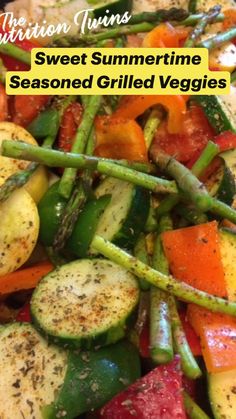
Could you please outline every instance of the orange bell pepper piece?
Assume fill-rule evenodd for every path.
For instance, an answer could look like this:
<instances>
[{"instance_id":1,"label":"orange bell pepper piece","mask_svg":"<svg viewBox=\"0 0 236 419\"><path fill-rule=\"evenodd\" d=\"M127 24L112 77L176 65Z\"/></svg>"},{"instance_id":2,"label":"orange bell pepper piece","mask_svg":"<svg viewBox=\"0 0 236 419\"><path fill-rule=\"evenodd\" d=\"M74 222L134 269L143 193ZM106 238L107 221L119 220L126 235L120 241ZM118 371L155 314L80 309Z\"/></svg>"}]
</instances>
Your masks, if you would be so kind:
<instances>
[{"instance_id":1,"label":"orange bell pepper piece","mask_svg":"<svg viewBox=\"0 0 236 419\"><path fill-rule=\"evenodd\" d=\"M8 113L8 109L7 96L5 91L5 87L1 84L0 85L0 121L5 121L7 119Z\"/></svg>"},{"instance_id":2,"label":"orange bell pepper piece","mask_svg":"<svg viewBox=\"0 0 236 419\"><path fill-rule=\"evenodd\" d=\"M228 29L232 27L236 26L236 12L235 8L231 8L224 11L224 16L225 16L224 20L222 24L224 30Z\"/></svg>"},{"instance_id":3,"label":"orange bell pepper piece","mask_svg":"<svg viewBox=\"0 0 236 419\"><path fill-rule=\"evenodd\" d=\"M46 261L39 264L23 269L18 270L0 277L0 295L11 293L21 290L25 290L35 288L38 283L42 277L54 269L53 265L50 262Z\"/></svg>"},{"instance_id":4,"label":"orange bell pepper piece","mask_svg":"<svg viewBox=\"0 0 236 419\"><path fill-rule=\"evenodd\" d=\"M121 118L136 119L139 115L143 114L146 110L154 105L158 104L163 106L167 110L168 114L168 131L171 133L178 133L182 127L183 115L186 111L186 98L180 95L169 96L165 95L140 95L136 96L125 96L121 102L119 107L114 114L117 117Z\"/></svg>"},{"instance_id":5,"label":"orange bell pepper piece","mask_svg":"<svg viewBox=\"0 0 236 419\"><path fill-rule=\"evenodd\" d=\"M164 249L169 262L171 271L176 278L181 280L196 288L214 295L222 297L226 297L227 293L219 244L219 239L216 220L213 222L163 233L162 237ZM214 313L190 303L188 307L188 319L200 339L202 351L208 372L214 372L225 371L236 367L236 320L232 317L218 313Z\"/></svg>"},{"instance_id":6,"label":"orange bell pepper piece","mask_svg":"<svg viewBox=\"0 0 236 419\"><path fill-rule=\"evenodd\" d=\"M162 234L163 244L165 253L169 262L171 271L176 278L198 289L209 293L215 295L223 297L227 296L223 267L221 259L217 226L217 222L213 221L208 223L180 229L166 232Z\"/></svg>"},{"instance_id":7,"label":"orange bell pepper piece","mask_svg":"<svg viewBox=\"0 0 236 419\"><path fill-rule=\"evenodd\" d=\"M121 118L113 116L98 116L95 120L96 140L95 155L108 158L121 159L125 159L133 161L147 161L147 150L143 132L140 126L134 120Z\"/></svg>"},{"instance_id":8,"label":"orange bell pepper piece","mask_svg":"<svg viewBox=\"0 0 236 419\"><path fill-rule=\"evenodd\" d=\"M169 23L170 22L166 22L160 24L146 35L143 41L142 47L165 48L177 48L182 46L184 41L187 37L189 32L189 28L182 27L176 28Z\"/></svg>"},{"instance_id":9,"label":"orange bell pepper piece","mask_svg":"<svg viewBox=\"0 0 236 419\"><path fill-rule=\"evenodd\" d=\"M200 336L202 352L208 372L213 373L230 370L236 368L236 319L229 316L217 313L213 313L192 304L190 304L188 308L188 317L189 321L196 332Z\"/></svg>"}]
</instances>

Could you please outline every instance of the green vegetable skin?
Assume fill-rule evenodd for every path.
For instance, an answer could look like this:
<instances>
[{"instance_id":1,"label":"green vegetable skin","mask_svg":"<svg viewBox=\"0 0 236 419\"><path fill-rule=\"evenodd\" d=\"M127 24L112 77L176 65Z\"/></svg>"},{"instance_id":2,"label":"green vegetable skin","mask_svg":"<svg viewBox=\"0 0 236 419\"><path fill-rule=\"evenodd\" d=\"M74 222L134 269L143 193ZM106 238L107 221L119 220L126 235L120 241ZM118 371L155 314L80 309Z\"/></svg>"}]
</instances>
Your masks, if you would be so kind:
<instances>
[{"instance_id":1,"label":"green vegetable skin","mask_svg":"<svg viewBox=\"0 0 236 419\"><path fill-rule=\"evenodd\" d=\"M125 341L121 341L116 344L93 352L70 352L68 360L68 367L64 383L61 390L58 395L54 405L48 406L43 409L43 417L46 419L53 419L58 416L60 411L66 412L65 419L73 419L77 416L92 409L100 408L115 395L121 391L130 384L140 377L140 363L137 349L130 343Z\"/></svg>"},{"instance_id":2,"label":"green vegetable skin","mask_svg":"<svg viewBox=\"0 0 236 419\"><path fill-rule=\"evenodd\" d=\"M106 207L110 201L110 195L104 195L102 197L88 201L85 205L77 220L72 233L66 244L66 248L68 249L77 256L82 258L86 257L91 242L94 236L98 222L100 218Z\"/></svg>"},{"instance_id":3,"label":"green vegetable skin","mask_svg":"<svg viewBox=\"0 0 236 419\"><path fill-rule=\"evenodd\" d=\"M60 224L60 220L66 205L67 200L60 195L58 191L59 181L51 186L43 197L39 203L38 208L40 220L40 228L39 237L41 242L46 246L52 246L55 235L58 229Z\"/></svg>"},{"instance_id":4,"label":"green vegetable skin","mask_svg":"<svg viewBox=\"0 0 236 419\"><path fill-rule=\"evenodd\" d=\"M108 1L94 0L90 0L87 2L95 7L95 8L93 13L96 19L97 17L104 16L114 14L122 14L126 12L126 11L130 12L132 8L132 5L133 1L131 0L122 0L112 1L106 0ZM108 8L109 10L109 14L105 13Z\"/></svg>"}]
</instances>

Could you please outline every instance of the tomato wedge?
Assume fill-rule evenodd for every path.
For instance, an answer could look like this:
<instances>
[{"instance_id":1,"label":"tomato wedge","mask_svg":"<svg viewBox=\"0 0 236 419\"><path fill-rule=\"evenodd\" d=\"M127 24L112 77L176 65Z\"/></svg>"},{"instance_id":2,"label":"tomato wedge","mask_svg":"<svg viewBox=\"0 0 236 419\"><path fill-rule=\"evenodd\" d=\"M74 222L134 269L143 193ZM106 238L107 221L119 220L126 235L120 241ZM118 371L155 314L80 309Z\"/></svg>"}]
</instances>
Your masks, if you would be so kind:
<instances>
[{"instance_id":1,"label":"tomato wedge","mask_svg":"<svg viewBox=\"0 0 236 419\"><path fill-rule=\"evenodd\" d=\"M157 129L153 143L154 146L160 148L161 150L174 157L178 160L185 163L200 153L209 140L214 138L215 133L204 114L203 110L197 105L192 105L183 116L182 131L176 134L169 133L167 121L163 121Z\"/></svg>"}]
</instances>

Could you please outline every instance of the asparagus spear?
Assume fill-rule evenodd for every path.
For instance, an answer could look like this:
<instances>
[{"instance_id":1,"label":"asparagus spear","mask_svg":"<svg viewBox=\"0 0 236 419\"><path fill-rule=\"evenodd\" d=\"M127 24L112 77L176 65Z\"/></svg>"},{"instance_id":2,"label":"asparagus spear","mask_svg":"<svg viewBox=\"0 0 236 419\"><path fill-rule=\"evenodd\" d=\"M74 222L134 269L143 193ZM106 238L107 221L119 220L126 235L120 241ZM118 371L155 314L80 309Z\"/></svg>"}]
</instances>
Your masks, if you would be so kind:
<instances>
[{"instance_id":1,"label":"asparagus spear","mask_svg":"<svg viewBox=\"0 0 236 419\"><path fill-rule=\"evenodd\" d=\"M196 177L200 177L204 172L212 161L218 155L220 151L219 146L215 143L209 140L206 146L201 154L194 164L191 169L191 171Z\"/></svg>"},{"instance_id":2,"label":"asparagus spear","mask_svg":"<svg viewBox=\"0 0 236 419\"><path fill-rule=\"evenodd\" d=\"M71 37L72 36L67 36L62 38L54 39L54 46L70 46L91 45L96 44L101 41L117 38L123 35L133 34L145 32L148 32L154 28L156 25L148 22L137 23L139 24L130 25L126 25L117 27L110 29L106 29L96 33L83 35L83 36L79 35Z\"/></svg>"},{"instance_id":3,"label":"asparagus spear","mask_svg":"<svg viewBox=\"0 0 236 419\"><path fill-rule=\"evenodd\" d=\"M104 256L122 266L131 272L139 278L143 278L151 284L187 302L190 302L206 308L212 311L236 316L236 303L222 298L216 297L205 292L196 289L182 282L178 281L171 276L167 276L143 263L136 258L108 241L97 235L96 234L90 246Z\"/></svg>"},{"instance_id":4,"label":"asparagus spear","mask_svg":"<svg viewBox=\"0 0 236 419\"><path fill-rule=\"evenodd\" d=\"M9 157L38 162L45 165L53 167L70 167L82 169L96 170L100 173L118 178L135 184L141 186L154 192L167 193L179 193L178 187L174 181L170 181L149 175L127 167L122 166L119 162L101 158L91 157L84 155L69 153L65 153L54 150L50 150L40 147L34 146L21 142L16 142L12 140L4 140L2 144L2 155ZM195 182L196 178L185 167L176 161L178 169L177 172L181 186L187 186L187 190L190 200L197 202L200 211L204 205L205 210L209 210L214 213L235 223L236 223L236 211L232 208L218 200L213 198L204 190L201 196L201 187L199 191L197 187L200 183L197 179L197 184ZM195 190L198 190L198 196L192 199L192 194ZM204 198L199 205L198 198ZM190 180L187 178L190 173ZM194 187L191 190L192 182Z\"/></svg>"},{"instance_id":5,"label":"asparagus spear","mask_svg":"<svg viewBox=\"0 0 236 419\"><path fill-rule=\"evenodd\" d=\"M15 190L25 185L31 176L35 171L39 165L38 163L31 162L29 165L25 170L15 173L7 178L6 180L0 188L0 202L2 202L6 200L12 193Z\"/></svg>"},{"instance_id":6,"label":"asparagus spear","mask_svg":"<svg viewBox=\"0 0 236 419\"><path fill-rule=\"evenodd\" d=\"M64 212L62 216L61 222L58 230L55 236L53 244L53 249L57 252L64 248L66 242L73 230L74 225L76 221L81 210L81 208L84 204L86 200L86 195L81 181L80 180L74 189L72 194L67 204Z\"/></svg>"},{"instance_id":7,"label":"asparagus spear","mask_svg":"<svg viewBox=\"0 0 236 419\"><path fill-rule=\"evenodd\" d=\"M170 361L173 357L173 350L171 328L170 312L169 310L168 297L167 293L153 286L152 285L150 296L150 338L151 356L154 362L159 363L165 363ZM159 230L155 243L152 264L153 268L164 274L168 275L169 271L168 268L168 264L164 254L161 239L161 232L172 228L172 222L169 216L165 216L160 219Z\"/></svg>"},{"instance_id":8,"label":"asparagus spear","mask_svg":"<svg viewBox=\"0 0 236 419\"><path fill-rule=\"evenodd\" d=\"M206 211L210 209L211 203L210 198L207 191L204 186L191 172L191 171L184 166L176 160L170 156L160 151L156 153L154 147L151 154L153 160L160 168L163 171L175 179L181 191L195 204L197 209L201 211Z\"/></svg>"},{"instance_id":9,"label":"asparagus spear","mask_svg":"<svg viewBox=\"0 0 236 419\"><path fill-rule=\"evenodd\" d=\"M91 96L88 106L85 108L82 121L78 129L72 148L72 153L79 153L84 151L85 149L90 132L91 131L94 119L99 109L101 102L101 96ZM59 192L64 198L69 198L73 185L73 183L76 177L77 170L69 166L64 172L60 182L59 188Z\"/></svg>"},{"instance_id":10,"label":"asparagus spear","mask_svg":"<svg viewBox=\"0 0 236 419\"><path fill-rule=\"evenodd\" d=\"M144 22L151 22L158 23L166 21L182 21L187 18L189 14L186 10L173 7L168 10L164 9L160 9L156 11L152 12L142 12L138 14L134 14L129 21L129 24L136 24Z\"/></svg>"},{"instance_id":11,"label":"asparagus spear","mask_svg":"<svg viewBox=\"0 0 236 419\"><path fill-rule=\"evenodd\" d=\"M149 264L148 255L146 245L146 239L144 234L142 233L141 233L138 239L134 248L134 253L135 257L143 262L143 263L148 264ZM140 284L140 288L144 291L149 290L150 286L150 284L146 281L142 279L141 278L139 282Z\"/></svg>"},{"instance_id":12,"label":"asparagus spear","mask_svg":"<svg viewBox=\"0 0 236 419\"><path fill-rule=\"evenodd\" d=\"M206 169L214 158L219 152L219 148L216 144L211 141L209 141L201 154L197 160L194 164L191 170L191 171L196 177L200 177L201 175ZM158 217L172 210L177 204L180 200L179 196L175 194L175 195L170 194L169 196L168 196L161 202L156 211L156 213Z\"/></svg>"},{"instance_id":13,"label":"asparagus spear","mask_svg":"<svg viewBox=\"0 0 236 419\"><path fill-rule=\"evenodd\" d=\"M213 37L202 41L195 46L197 47L206 48L210 50L218 47L226 42L231 40L235 38L236 36L236 27L232 27L224 32L218 34Z\"/></svg>"},{"instance_id":14,"label":"asparagus spear","mask_svg":"<svg viewBox=\"0 0 236 419\"><path fill-rule=\"evenodd\" d=\"M54 150L50 150L40 147L30 145L22 142L18 142L11 140L4 140L2 144L2 155L9 157L38 162L51 167L72 167L78 169L88 169L93 171L97 170L99 173L119 178L144 187L155 192L178 192L178 189L174 181L170 181L142 173L130 167L137 167L136 164L129 163L130 168L121 165L119 161L115 161L108 159L87 156L85 155L70 153L66 153Z\"/></svg>"},{"instance_id":15,"label":"asparagus spear","mask_svg":"<svg viewBox=\"0 0 236 419\"><path fill-rule=\"evenodd\" d=\"M175 351L180 355L181 359L181 363L182 369L187 378L195 379L201 376L201 371L192 353L187 341L185 333L183 329L182 323L179 316L174 298L170 295L169 302L170 316L171 320L173 337Z\"/></svg>"},{"instance_id":16,"label":"asparagus spear","mask_svg":"<svg viewBox=\"0 0 236 419\"><path fill-rule=\"evenodd\" d=\"M186 220L192 224L200 224L208 222L208 218L206 214L200 212L195 210L195 209L185 205L185 204L180 203L176 205L175 209L176 213L180 215Z\"/></svg>"},{"instance_id":17,"label":"asparagus spear","mask_svg":"<svg viewBox=\"0 0 236 419\"><path fill-rule=\"evenodd\" d=\"M144 127L144 134L145 142L148 150L151 145L155 132L157 128L160 123L160 119L159 118L160 114L158 110L157 109L153 109L150 114L148 118Z\"/></svg>"},{"instance_id":18,"label":"asparagus spear","mask_svg":"<svg viewBox=\"0 0 236 419\"><path fill-rule=\"evenodd\" d=\"M181 25L186 26L194 26L201 20L204 15L204 13L196 13L198 14L193 14L187 17L185 20L181 21ZM224 19L224 15L223 13L219 13L217 17L215 18L215 22L222 22Z\"/></svg>"},{"instance_id":19,"label":"asparagus spear","mask_svg":"<svg viewBox=\"0 0 236 419\"><path fill-rule=\"evenodd\" d=\"M0 52L7 55L17 59L18 60L26 64L31 65L31 53L22 49L14 44L7 42L8 43L4 43L0 44Z\"/></svg>"},{"instance_id":20,"label":"asparagus spear","mask_svg":"<svg viewBox=\"0 0 236 419\"><path fill-rule=\"evenodd\" d=\"M207 12L199 21L184 44L184 47L193 47L195 44L198 38L203 34L205 30L207 25L215 21L215 19L219 14L221 10L221 6L217 5L216 5Z\"/></svg>"},{"instance_id":21,"label":"asparagus spear","mask_svg":"<svg viewBox=\"0 0 236 419\"><path fill-rule=\"evenodd\" d=\"M186 412L190 418L191 419L210 419L208 415L201 409L189 395L185 390L183 393L184 403L184 404L186 411Z\"/></svg>"}]
</instances>

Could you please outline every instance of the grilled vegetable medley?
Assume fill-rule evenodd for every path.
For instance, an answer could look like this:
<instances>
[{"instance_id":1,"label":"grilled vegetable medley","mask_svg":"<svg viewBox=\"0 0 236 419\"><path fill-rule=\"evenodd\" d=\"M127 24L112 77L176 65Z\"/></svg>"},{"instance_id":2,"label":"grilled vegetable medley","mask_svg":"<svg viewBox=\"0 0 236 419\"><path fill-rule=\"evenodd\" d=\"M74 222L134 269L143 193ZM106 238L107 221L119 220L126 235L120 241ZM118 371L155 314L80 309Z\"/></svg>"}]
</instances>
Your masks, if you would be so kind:
<instances>
[{"instance_id":1,"label":"grilled vegetable medley","mask_svg":"<svg viewBox=\"0 0 236 419\"><path fill-rule=\"evenodd\" d=\"M208 3L202 0L157 1L91 0L51 1L16 0L4 7L18 19L23 13L30 23L71 23L71 31L65 35L21 40L18 35L14 42L0 43L0 415L0 419L54 419L58 418L143 419L236 419L236 88L236 0L220 0L216 3ZM5 77L8 70L29 70L31 49L38 46L83 48L92 47L146 47L159 48L204 47L209 50L209 67L211 71L227 71L231 73L231 92L228 96L179 95L93 96L52 96L46 95L6 96ZM74 14L83 9L93 9L90 19L100 20L105 14L131 14L127 23L105 27L101 25L83 34L72 23ZM0 19L0 36L11 30Z\"/></svg>"}]
</instances>

